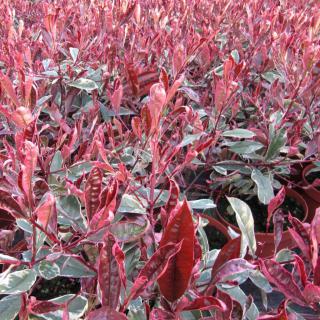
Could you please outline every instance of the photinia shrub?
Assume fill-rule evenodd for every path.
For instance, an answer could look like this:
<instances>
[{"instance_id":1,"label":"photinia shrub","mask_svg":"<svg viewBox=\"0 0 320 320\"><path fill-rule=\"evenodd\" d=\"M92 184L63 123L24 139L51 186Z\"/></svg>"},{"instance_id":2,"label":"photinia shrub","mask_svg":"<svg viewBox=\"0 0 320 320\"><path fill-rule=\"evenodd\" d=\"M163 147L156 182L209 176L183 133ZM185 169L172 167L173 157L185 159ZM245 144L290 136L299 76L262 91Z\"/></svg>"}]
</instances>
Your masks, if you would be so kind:
<instances>
[{"instance_id":1,"label":"photinia shrub","mask_svg":"<svg viewBox=\"0 0 320 320\"><path fill-rule=\"evenodd\" d=\"M121 1L35 0L2 0L0 6L0 215L0 320L23 319L140 319L308 319L306 313L318 315L320 302L319 209L304 222L287 212L288 231L296 243L295 248L277 249L282 234L283 214L279 208L283 202L285 188L293 188L302 193L301 172L310 163L320 167L320 110L319 106L320 60L320 9L316 2L256 0L248 1L193 1L125 0ZM260 238L256 236L256 215L244 199L254 198L268 209L268 224L273 218L275 255L267 258L257 257ZM216 205L221 198L227 199L236 216L239 233L217 221ZM267 305L278 290L282 295L276 305Z\"/></svg>"}]
</instances>

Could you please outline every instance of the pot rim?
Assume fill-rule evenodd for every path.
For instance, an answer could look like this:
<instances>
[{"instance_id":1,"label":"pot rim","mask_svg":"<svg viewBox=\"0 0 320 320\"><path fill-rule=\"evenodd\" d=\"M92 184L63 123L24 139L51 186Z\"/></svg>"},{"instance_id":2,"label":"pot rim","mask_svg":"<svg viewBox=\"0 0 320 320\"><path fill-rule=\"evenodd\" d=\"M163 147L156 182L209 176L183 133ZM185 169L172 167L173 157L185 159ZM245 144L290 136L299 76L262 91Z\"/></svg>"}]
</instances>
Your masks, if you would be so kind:
<instances>
[{"instance_id":1,"label":"pot rim","mask_svg":"<svg viewBox=\"0 0 320 320\"><path fill-rule=\"evenodd\" d=\"M310 170L316 167L315 165L311 163L303 169L302 176L303 184L306 186L308 186L308 189L311 190L316 193L319 194L319 198L320 196L320 191L316 188L314 187L307 181L306 176Z\"/></svg>"}]
</instances>

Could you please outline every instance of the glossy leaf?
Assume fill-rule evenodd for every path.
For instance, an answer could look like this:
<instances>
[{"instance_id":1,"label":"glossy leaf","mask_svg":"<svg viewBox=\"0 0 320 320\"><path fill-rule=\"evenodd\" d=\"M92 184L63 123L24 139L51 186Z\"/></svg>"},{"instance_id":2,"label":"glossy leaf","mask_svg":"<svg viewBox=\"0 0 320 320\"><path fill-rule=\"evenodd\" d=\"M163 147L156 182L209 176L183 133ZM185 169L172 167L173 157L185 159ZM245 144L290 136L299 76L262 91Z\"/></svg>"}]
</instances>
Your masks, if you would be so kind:
<instances>
[{"instance_id":1,"label":"glossy leaf","mask_svg":"<svg viewBox=\"0 0 320 320\"><path fill-rule=\"evenodd\" d=\"M268 280L276 286L280 292L281 292L288 298L294 302L300 305L305 305L306 303L304 298L298 286L294 280L292 274L277 262L273 260L269 259L261 262L262 267L262 271Z\"/></svg>"},{"instance_id":2,"label":"glossy leaf","mask_svg":"<svg viewBox=\"0 0 320 320\"><path fill-rule=\"evenodd\" d=\"M110 225L108 229L110 233L112 233L116 239L120 242L128 242L135 241L141 238L147 230L149 227L149 221L147 220L145 224L142 225L137 223L127 221L121 222L117 222L113 224Z\"/></svg>"},{"instance_id":3,"label":"glossy leaf","mask_svg":"<svg viewBox=\"0 0 320 320\"><path fill-rule=\"evenodd\" d=\"M44 198L41 205L36 209L36 214L38 219L40 223L44 228L46 230L50 232L51 233L56 234L57 232L57 213L56 209L55 198L51 193L47 193L44 197Z\"/></svg>"},{"instance_id":4,"label":"glossy leaf","mask_svg":"<svg viewBox=\"0 0 320 320\"><path fill-rule=\"evenodd\" d=\"M102 188L102 174L100 169L95 167L91 170L87 181L85 187L85 199L87 218L90 221L98 209L100 204L100 199L99 199Z\"/></svg>"},{"instance_id":5,"label":"glossy leaf","mask_svg":"<svg viewBox=\"0 0 320 320\"><path fill-rule=\"evenodd\" d=\"M0 301L0 311L1 319L4 320L14 320L18 314L20 310L22 303L22 299L21 295L9 295L11 296L3 297Z\"/></svg>"},{"instance_id":6,"label":"glossy leaf","mask_svg":"<svg viewBox=\"0 0 320 320\"><path fill-rule=\"evenodd\" d=\"M101 300L102 306L111 308L116 309L118 305L119 301L121 286L121 282L120 273L119 269L118 264L113 254L112 249L115 242L113 236L108 235L105 240L103 246L100 250L99 256L98 273L98 280L99 286L101 293Z\"/></svg>"},{"instance_id":7,"label":"glossy leaf","mask_svg":"<svg viewBox=\"0 0 320 320\"><path fill-rule=\"evenodd\" d=\"M27 270L16 271L3 276L0 273L0 294L17 294L25 292L29 290L35 282L36 280L36 273L34 270L26 269Z\"/></svg>"},{"instance_id":8,"label":"glossy leaf","mask_svg":"<svg viewBox=\"0 0 320 320\"><path fill-rule=\"evenodd\" d=\"M189 283L193 266L194 252L194 233L195 233L191 211L185 199L182 205L165 228L160 244L160 248L170 243L176 244L183 241L181 249L177 255L171 260L166 270L158 280L159 285L161 292L168 301L174 301L181 297L187 288Z\"/></svg>"},{"instance_id":9,"label":"glossy leaf","mask_svg":"<svg viewBox=\"0 0 320 320\"><path fill-rule=\"evenodd\" d=\"M254 230L254 222L251 210L249 206L246 203L239 199L232 197L227 197L227 198L233 209L236 214L236 219L240 229L242 233L242 236L247 240L251 254L253 256L255 252L257 247L256 242Z\"/></svg>"},{"instance_id":10,"label":"glossy leaf","mask_svg":"<svg viewBox=\"0 0 320 320\"><path fill-rule=\"evenodd\" d=\"M36 167L37 163L38 151L37 146L30 142L31 141L26 141L25 144L25 157L24 162L22 168L22 185L23 191L27 199L30 206L34 205L33 204L33 184L32 180Z\"/></svg>"},{"instance_id":11,"label":"glossy leaf","mask_svg":"<svg viewBox=\"0 0 320 320\"><path fill-rule=\"evenodd\" d=\"M69 86L73 87L90 92L93 90L98 89L98 85L92 80L84 78L80 78L76 80L70 83L69 82Z\"/></svg>"},{"instance_id":12,"label":"glossy leaf","mask_svg":"<svg viewBox=\"0 0 320 320\"><path fill-rule=\"evenodd\" d=\"M241 239L238 238L230 240L222 247L214 263L211 273L213 278L215 277L217 272L220 268L223 265L228 261L230 260L239 258L240 254L240 240Z\"/></svg>"},{"instance_id":13,"label":"glossy leaf","mask_svg":"<svg viewBox=\"0 0 320 320\"><path fill-rule=\"evenodd\" d=\"M272 183L269 177L267 177L261 173L261 171L257 169L253 169L251 176L251 179L256 183L258 191L258 197L261 202L266 205L270 203L270 202L274 197Z\"/></svg>"},{"instance_id":14,"label":"glossy leaf","mask_svg":"<svg viewBox=\"0 0 320 320\"><path fill-rule=\"evenodd\" d=\"M138 297L140 293L141 293L147 288L157 281L157 280L166 270L172 258L179 253L182 247L182 243L174 244L169 243L159 248L151 257L145 265L140 271L136 281L135 281L131 290L133 293L129 294L134 299ZM140 280L141 278L145 279L142 283Z\"/></svg>"}]
</instances>

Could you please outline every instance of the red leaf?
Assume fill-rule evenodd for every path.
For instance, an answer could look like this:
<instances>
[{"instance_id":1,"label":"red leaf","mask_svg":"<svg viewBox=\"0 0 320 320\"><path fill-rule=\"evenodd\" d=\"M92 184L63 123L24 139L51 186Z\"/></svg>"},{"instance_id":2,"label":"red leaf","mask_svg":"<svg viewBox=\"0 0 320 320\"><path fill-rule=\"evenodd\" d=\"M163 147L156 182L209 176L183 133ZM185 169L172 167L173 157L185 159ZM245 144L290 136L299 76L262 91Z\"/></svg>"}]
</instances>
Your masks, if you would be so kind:
<instances>
[{"instance_id":1,"label":"red leaf","mask_svg":"<svg viewBox=\"0 0 320 320\"><path fill-rule=\"evenodd\" d=\"M204 297L199 297L192 300L194 301L188 301L182 305L183 304L179 304L178 309L179 310L189 311L190 310L206 310L217 309L221 311L223 311L226 309L226 305L220 300L213 297L207 296L202 296Z\"/></svg>"},{"instance_id":2,"label":"red leaf","mask_svg":"<svg viewBox=\"0 0 320 320\"><path fill-rule=\"evenodd\" d=\"M166 91L167 92L169 88L169 80L168 75L165 69L163 68L161 68L160 76L160 80L164 87Z\"/></svg>"},{"instance_id":3,"label":"red leaf","mask_svg":"<svg viewBox=\"0 0 320 320\"><path fill-rule=\"evenodd\" d=\"M226 99L226 91L225 84L223 80L218 80L215 87L215 95L214 93L215 99L215 107L218 113L220 113L222 110L224 106Z\"/></svg>"},{"instance_id":4,"label":"red leaf","mask_svg":"<svg viewBox=\"0 0 320 320\"><path fill-rule=\"evenodd\" d=\"M212 279L216 276L217 272L223 264L230 260L238 258L240 254L240 238L236 238L236 239L229 240L222 248L219 253L216 259L212 269L211 276L212 274Z\"/></svg>"},{"instance_id":5,"label":"red leaf","mask_svg":"<svg viewBox=\"0 0 320 320\"><path fill-rule=\"evenodd\" d=\"M175 49L173 53L173 69L172 67L173 73L173 74L174 79L181 70L186 58L185 50L182 44L179 44Z\"/></svg>"},{"instance_id":6,"label":"red leaf","mask_svg":"<svg viewBox=\"0 0 320 320\"><path fill-rule=\"evenodd\" d=\"M133 117L131 121L131 123L132 129L135 135L141 140L142 138L142 126L141 119L138 117Z\"/></svg>"},{"instance_id":7,"label":"red leaf","mask_svg":"<svg viewBox=\"0 0 320 320\"><path fill-rule=\"evenodd\" d=\"M166 99L166 104L171 101L176 92L182 84L184 80L185 77L183 73L173 84L168 91L168 93Z\"/></svg>"},{"instance_id":8,"label":"red leaf","mask_svg":"<svg viewBox=\"0 0 320 320\"><path fill-rule=\"evenodd\" d=\"M152 126L152 118L150 110L147 105L146 105L142 107L141 112L141 118L144 131L147 136L149 136Z\"/></svg>"},{"instance_id":9,"label":"red leaf","mask_svg":"<svg viewBox=\"0 0 320 320\"><path fill-rule=\"evenodd\" d=\"M295 254L294 256L296 263L297 268L299 272L300 277L302 286L305 287L307 283L308 278L306 273L305 266L303 261L299 256Z\"/></svg>"},{"instance_id":10,"label":"red leaf","mask_svg":"<svg viewBox=\"0 0 320 320\"><path fill-rule=\"evenodd\" d=\"M292 237L302 251L302 252L307 258L311 260L310 243L310 241L308 232L302 222L297 219L298 218L292 217L289 213L289 220L293 227L293 229L290 228L289 231Z\"/></svg>"},{"instance_id":11,"label":"red leaf","mask_svg":"<svg viewBox=\"0 0 320 320\"><path fill-rule=\"evenodd\" d=\"M30 309L31 313L36 314L42 314L59 310L63 308L63 305L48 301L32 301L30 307Z\"/></svg>"},{"instance_id":12,"label":"red leaf","mask_svg":"<svg viewBox=\"0 0 320 320\"><path fill-rule=\"evenodd\" d=\"M103 307L96 310L92 311L88 314L88 320L127 320L127 318L125 315L125 314L118 312L109 307Z\"/></svg>"},{"instance_id":13,"label":"red leaf","mask_svg":"<svg viewBox=\"0 0 320 320\"><path fill-rule=\"evenodd\" d=\"M316 211L315 215L311 223L310 239L312 244L312 262L313 268L315 271L316 265L317 267L319 253L320 235L320 208L317 208Z\"/></svg>"},{"instance_id":14,"label":"red leaf","mask_svg":"<svg viewBox=\"0 0 320 320\"><path fill-rule=\"evenodd\" d=\"M85 204L87 216L88 221L92 221L91 220L98 209L100 204L99 199L102 187L102 174L100 169L96 167L94 167L91 171L85 186Z\"/></svg>"},{"instance_id":15,"label":"red leaf","mask_svg":"<svg viewBox=\"0 0 320 320\"><path fill-rule=\"evenodd\" d=\"M305 305L306 303L301 291L296 283L293 278L292 274L278 263L276 261L269 259L270 260L261 261L262 272L263 272L267 279L275 285L281 293L283 293L287 298L300 305Z\"/></svg>"},{"instance_id":16,"label":"red leaf","mask_svg":"<svg viewBox=\"0 0 320 320\"><path fill-rule=\"evenodd\" d=\"M166 93L164 88L162 84L158 83L155 83L150 89L150 99L148 103L148 107L150 111L152 122L152 128L153 130L157 130L159 119L166 101Z\"/></svg>"},{"instance_id":17,"label":"red leaf","mask_svg":"<svg viewBox=\"0 0 320 320\"><path fill-rule=\"evenodd\" d=\"M16 219L23 218L25 218L25 215L20 207L20 205L12 198L11 194L5 191L1 190L0 191L0 209L6 210L8 212Z\"/></svg>"},{"instance_id":18,"label":"red leaf","mask_svg":"<svg viewBox=\"0 0 320 320\"><path fill-rule=\"evenodd\" d=\"M181 249L178 254L172 258L165 272L159 277L158 282L162 293L166 299L172 302L176 300L182 296L187 288L188 287L194 262L194 227L191 212L186 200L185 200L175 215L166 227L160 242L160 248L171 242L175 244L183 241Z\"/></svg>"},{"instance_id":19,"label":"red leaf","mask_svg":"<svg viewBox=\"0 0 320 320\"><path fill-rule=\"evenodd\" d=\"M7 94L11 99L15 106L18 107L20 106L19 100L12 85L11 80L5 75L0 71L0 84Z\"/></svg>"},{"instance_id":20,"label":"red leaf","mask_svg":"<svg viewBox=\"0 0 320 320\"><path fill-rule=\"evenodd\" d=\"M121 281L119 267L116 259L113 254L113 248L115 241L112 235L108 235L104 241L103 247L100 249L98 267L98 281L101 293L101 300L102 306L107 306L111 308L116 309L118 305L119 301L121 286Z\"/></svg>"},{"instance_id":21,"label":"red leaf","mask_svg":"<svg viewBox=\"0 0 320 320\"><path fill-rule=\"evenodd\" d=\"M128 63L127 65L126 63L126 69L128 76L130 84L130 85L132 92L135 96L138 96L139 92L139 85L138 76L136 71L132 63Z\"/></svg>"},{"instance_id":22,"label":"red leaf","mask_svg":"<svg viewBox=\"0 0 320 320\"><path fill-rule=\"evenodd\" d=\"M229 295L222 291L218 290L216 297L222 301L223 301L226 306L226 310L225 311L221 311L217 310L216 313L216 318L213 320L220 320L231 319L231 317L233 306L233 301Z\"/></svg>"},{"instance_id":23,"label":"red leaf","mask_svg":"<svg viewBox=\"0 0 320 320\"><path fill-rule=\"evenodd\" d=\"M23 162L22 169L21 183L23 191L29 204L29 206L33 207L33 191L32 180L37 163L38 151L37 146L30 142L31 141L26 141L25 144L25 158Z\"/></svg>"},{"instance_id":24,"label":"red leaf","mask_svg":"<svg viewBox=\"0 0 320 320\"><path fill-rule=\"evenodd\" d=\"M119 272L121 281L124 288L126 288L126 276L124 264L125 258L125 256L118 243L113 244L112 253L116 260L119 268Z\"/></svg>"},{"instance_id":25,"label":"red leaf","mask_svg":"<svg viewBox=\"0 0 320 320\"><path fill-rule=\"evenodd\" d=\"M157 280L166 270L170 261L174 255L178 254L181 249L182 245L181 243L177 244L168 244L161 247L155 252L142 269L132 287L130 294L130 299L134 299L138 297L145 289L155 283ZM140 279L146 279L143 281Z\"/></svg>"},{"instance_id":26,"label":"red leaf","mask_svg":"<svg viewBox=\"0 0 320 320\"><path fill-rule=\"evenodd\" d=\"M115 89L110 99L111 101L112 106L116 114L118 114L120 110L120 105L122 100L123 94L123 87L120 81L117 79L115 82Z\"/></svg>"},{"instance_id":27,"label":"red leaf","mask_svg":"<svg viewBox=\"0 0 320 320\"><path fill-rule=\"evenodd\" d=\"M50 231L50 233L56 234L57 230L57 213L56 209L55 198L51 193L47 193L44 197L44 201L42 201L41 205L36 209L36 213L37 217L44 229Z\"/></svg>"},{"instance_id":28,"label":"red leaf","mask_svg":"<svg viewBox=\"0 0 320 320\"><path fill-rule=\"evenodd\" d=\"M271 199L270 203L268 205L268 209L267 226L267 230L268 232L270 222L272 215L275 211L275 210L281 206L285 199L286 191L284 185L279 191L275 197Z\"/></svg>"},{"instance_id":29,"label":"red leaf","mask_svg":"<svg viewBox=\"0 0 320 320\"><path fill-rule=\"evenodd\" d=\"M113 217L113 213L115 209L116 203L116 199L118 192L118 182L116 179L112 179L109 183L107 187L101 192L100 197L100 206L99 210L93 217L90 223L90 228L94 230L94 229L98 229L110 223L109 216L110 218L110 213Z\"/></svg>"}]
</instances>

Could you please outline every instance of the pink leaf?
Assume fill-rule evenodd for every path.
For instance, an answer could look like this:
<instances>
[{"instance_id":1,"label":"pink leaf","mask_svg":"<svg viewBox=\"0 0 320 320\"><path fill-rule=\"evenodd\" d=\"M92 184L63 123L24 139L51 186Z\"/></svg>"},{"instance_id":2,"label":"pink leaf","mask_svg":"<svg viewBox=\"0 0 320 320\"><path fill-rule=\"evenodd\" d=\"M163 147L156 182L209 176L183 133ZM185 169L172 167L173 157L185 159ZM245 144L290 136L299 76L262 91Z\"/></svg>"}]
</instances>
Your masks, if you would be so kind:
<instances>
[{"instance_id":1,"label":"pink leaf","mask_svg":"<svg viewBox=\"0 0 320 320\"><path fill-rule=\"evenodd\" d=\"M273 260L269 259L270 260L261 261L262 271L268 280L276 286L280 292L282 292L287 298L300 305L305 305L306 303L302 293L293 278L292 274L277 262Z\"/></svg>"},{"instance_id":2,"label":"pink leaf","mask_svg":"<svg viewBox=\"0 0 320 320\"><path fill-rule=\"evenodd\" d=\"M96 167L94 167L91 171L85 186L85 202L87 217L88 221L91 221L92 218L97 211L99 207L99 197L101 192L102 186L102 174L100 169Z\"/></svg>"},{"instance_id":3,"label":"pink leaf","mask_svg":"<svg viewBox=\"0 0 320 320\"><path fill-rule=\"evenodd\" d=\"M44 197L44 199L42 203L36 210L36 214L39 221L46 231L48 230L51 233L56 234L57 232L57 213L56 209L55 198L51 193L47 193Z\"/></svg>"},{"instance_id":4,"label":"pink leaf","mask_svg":"<svg viewBox=\"0 0 320 320\"><path fill-rule=\"evenodd\" d=\"M25 144L25 158L23 162L22 169L22 175L21 180L22 188L30 207L34 206L33 205L33 187L32 178L33 178L37 163L38 151L37 146L30 142L31 141L26 141Z\"/></svg>"},{"instance_id":5,"label":"pink leaf","mask_svg":"<svg viewBox=\"0 0 320 320\"><path fill-rule=\"evenodd\" d=\"M88 320L127 320L127 318L125 315L125 314L118 312L109 307L103 307L96 310L92 311L88 314Z\"/></svg>"},{"instance_id":6,"label":"pink leaf","mask_svg":"<svg viewBox=\"0 0 320 320\"><path fill-rule=\"evenodd\" d=\"M18 107L20 106L20 103L18 98L16 94L11 81L8 77L9 76L5 75L0 71L0 83L2 87L10 98L15 106Z\"/></svg>"},{"instance_id":7,"label":"pink leaf","mask_svg":"<svg viewBox=\"0 0 320 320\"><path fill-rule=\"evenodd\" d=\"M121 288L121 283L120 272L118 263L113 254L113 248L115 241L112 235L108 235L104 240L103 246L100 250L98 266L98 281L101 293L101 300L102 306L107 306L111 308L116 309L119 303L120 292Z\"/></svg>"},{"instance_id":8,"label":"pink leaf","mask_svg":"<svg viewBox=\"0 0 320 320\"><path fill-rule=\"evenodd\" d=\"M269 228L269 226L272 215L275 211L275 210L281 206L285 199L286 193L285 187L283 186L279 191L275 197L271 199L270 203L268 204L268 208L267 227L267 231Z\"/></svg>"}]
</instances>

